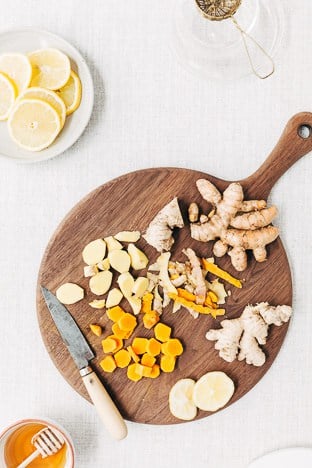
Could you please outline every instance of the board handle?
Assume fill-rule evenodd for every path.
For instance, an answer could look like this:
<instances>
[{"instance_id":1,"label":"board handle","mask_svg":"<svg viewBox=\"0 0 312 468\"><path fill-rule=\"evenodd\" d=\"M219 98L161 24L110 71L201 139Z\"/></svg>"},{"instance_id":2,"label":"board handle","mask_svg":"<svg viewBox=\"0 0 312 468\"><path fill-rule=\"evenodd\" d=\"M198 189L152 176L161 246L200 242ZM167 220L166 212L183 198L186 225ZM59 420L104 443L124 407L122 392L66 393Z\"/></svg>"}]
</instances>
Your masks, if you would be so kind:
<instances>
[{"instance_id":1,"label":"board handle","mask_svg":"<svg viewBox=\"0 0 312 468\"><path fill-rule=\"evenodd\" d=\"M267 199L271 190L279 178L298 160L312 150L312 113L308 112L303 112L295 115L289 120L277 144L271 153L257 171L247 178L240 182L246 190L249 197L262 198Z\"/></svg>"}]
</instances>

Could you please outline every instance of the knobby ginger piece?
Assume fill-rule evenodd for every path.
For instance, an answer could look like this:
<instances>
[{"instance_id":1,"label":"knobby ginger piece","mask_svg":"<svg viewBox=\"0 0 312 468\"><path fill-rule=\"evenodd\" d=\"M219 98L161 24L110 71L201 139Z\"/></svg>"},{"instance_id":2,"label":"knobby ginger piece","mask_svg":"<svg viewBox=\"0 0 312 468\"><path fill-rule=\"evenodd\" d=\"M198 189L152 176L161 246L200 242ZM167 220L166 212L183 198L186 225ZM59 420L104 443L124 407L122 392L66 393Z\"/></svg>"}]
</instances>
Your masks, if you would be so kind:
<instances>
[{"instance_id":1,"label":"knobby ginger piece","mask_svg":"<svg viewBox=\"0 0 312 468\"><path fill-rule=\"evenodd\" d=\"M179 206L177 197L175 198L165 206L155 217L151 222L148 227L145 234L143 236L148 243L155 248L158 252L169 251L174 243L174 239L172 235L172 231L174 227L182 228L184 227L184 223Z\"/></svg>"},{"instance_id":2,"label":"knobby ginger piece","mask_svg":"<svg viewBox=\"0 0 312 468\"><path fill-rule=\"evenodd\" d=\"M108 257L110 264L112 268L120 273L125 273L129 271L130 267L130 257L128 253L123 250L115 249L108 253Z\"/></svg>"},{"instance_id":3,"label":"knobby ginger piece","mask_svg":"<svg viewBox=\"0 0 312 468\"><path fill-rule=\"evenodd\" d=\"M105 306L105 300L103 299L101 300L94 300L88 304L93 308L98 309L103 309Z\"/></svg>"},{"instance_id":4,"label":"knobby ginger piece","mask_svg":"<svg viewBox=\"0 0 312 468\"><path fill-rule=\"evenodd\" d=\"M109 308L116 306L120 303L123 297L123 295L119 289L118 288L114 288L109 291L106 301L106 307Z\"/></svg>"},{"instance_id":5,"label":"knobby ginger piece","mask_svg":"<svg viewBox=\"0 0 312 468\"><path fill-rule=\"evenodd\" d=\"M123 249L123 247L121 243L112 236L110 236L105 238L104 237L104 242L105 240L107 246L108 252L111 252L113 250L119 250Z\"/></svg>"},{"instance_id":6,"label":"knobby ginger piece","mask_svg":"<svg viewBox=\"0 0 312 468\"><path fill-rule=\"evenodd\" d=\"M104 257L106 252L106 244L104 240L102 239L98 239L93 241L86 245L86 246L83 250L82 254L84 262L88 265L94 265L101 261Z\"/></svg>"},{"instance_id":7,"label":"knobby ginger piece","mask_svg":"<svg viewBox=\"0 0 312 468\"><path fill-rule=\"evenodd\" d=\"M84 291L81 287L76 284L72 283L65 283L56 290L56 296L60 302L66 305L69 305L74 304L78 302L83 299L84 295Z\"/></svg>"},{"instance_id":8,"label":"knobby ginger piece","mask_svg":"<svg viewBox=\"0 0 312 468\"><path fill-rule=\"evenodd\" d=\"M128 246L128 253L131 259L131 265L134 270L140 270L146 268L148 264L148 259L146 255L132 243L131 242Z\"/></svg>"},{"instance_id":9,"label":"knobby ginger piece","mask_svg":"<svg viewBox=\"0 0 312 468\"><path fill-rule=\"evenodd\" d=\"M141 234L140 231L123 231L118 233L113 237L119 241L126 242L137 242L140 238Z\"/></svg>"},{"instance_id":10,"label":"knobby ginger piece","mask_svg":"<svg viewBox=\"0 0 312 468\"><path fill-rule=\"evenodd\" d=\"M134 286L134 279L132 275L128 272L124 273L123 273L118 277L117 282L122 293L126 298L131 297L133 288Z\"/></svg>"},{"instance_id":11,"label":"knobby ginger piece","mask_svg":"<svg viewBox=\"0 0 312 468\"><path fill-rule=\"evenodd\" d=\"M102 295L106 293L109 289L111 285L113 276L111 272L109 271L102 271L91 278L89 284L91 292L97 295Z\"/></svg>"}]
</instances>

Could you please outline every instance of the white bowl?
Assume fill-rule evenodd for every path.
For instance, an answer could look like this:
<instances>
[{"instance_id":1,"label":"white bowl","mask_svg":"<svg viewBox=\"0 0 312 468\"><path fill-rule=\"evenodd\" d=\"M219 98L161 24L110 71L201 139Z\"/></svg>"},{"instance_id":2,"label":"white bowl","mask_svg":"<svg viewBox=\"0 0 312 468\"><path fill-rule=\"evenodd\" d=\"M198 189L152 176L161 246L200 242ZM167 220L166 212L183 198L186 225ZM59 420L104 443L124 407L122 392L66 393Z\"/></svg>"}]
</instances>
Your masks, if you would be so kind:
<instances>
[{"instance_id":1,"label":"white bowl","mask_svg":"<svg viewBox=\"0 0 312 468\"><path fill-rule=\"evenodd\" d=\"M92 112L94 100L94 90L92 78L87 64L85 60L75 47L74 47L62 38L49 32L32 29L14 30L0 33L0 55L5 53L16 52L27 53L38 49L51 47L56 48L64 52L71 60L72 67L78 74L82 83L82 98L80 106L72 115L68 116L64 127L59 135L51 146L44 150L39 152L31 152L18 147L11 139L9 135L6 122L0 122L0 155L21 163L29 163L47 160L62 153L75 143L82 134L88 123Z\"/></svg>"},{"instance_id":2,"label":"white bowl","mask_svg":"<svg viewBox=\"0 0 312 468\"><path fill-rule=\"evenodd\" d=\"M34 423L41 424L54 428L60 432L63 436L65 440L66 448L66 457L65 468L74 468L75 464L75 453L74 449L73 442L68 432L57 423L51 420L33 419L24 419L16 422L4 430L0 435L0 466L5 468L4 450L6 443L11 434L20 428L28 424Z\"/></svg>"}]
</instances>

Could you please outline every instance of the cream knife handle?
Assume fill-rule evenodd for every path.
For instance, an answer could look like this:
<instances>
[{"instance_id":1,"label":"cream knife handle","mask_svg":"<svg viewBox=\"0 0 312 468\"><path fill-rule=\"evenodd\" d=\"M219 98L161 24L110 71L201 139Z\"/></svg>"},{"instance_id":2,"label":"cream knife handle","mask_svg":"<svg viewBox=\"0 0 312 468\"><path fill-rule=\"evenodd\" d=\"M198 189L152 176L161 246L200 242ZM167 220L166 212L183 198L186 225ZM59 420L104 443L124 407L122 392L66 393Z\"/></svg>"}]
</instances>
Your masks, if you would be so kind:
<instances>
[{"instance_id":1,"label":"cream knife handle","mask_svg":"<svg viewBox=\"0 0 312 468\"><path fill-rule=\"evenodd\" d=\"M80 373L85 386L94 405L105 426L114 439L120 440L123 439L127 436L127 427L123 418L114 403L96 374L90 367L88 367L81 370Z\"/></svg>"}]
</instances>

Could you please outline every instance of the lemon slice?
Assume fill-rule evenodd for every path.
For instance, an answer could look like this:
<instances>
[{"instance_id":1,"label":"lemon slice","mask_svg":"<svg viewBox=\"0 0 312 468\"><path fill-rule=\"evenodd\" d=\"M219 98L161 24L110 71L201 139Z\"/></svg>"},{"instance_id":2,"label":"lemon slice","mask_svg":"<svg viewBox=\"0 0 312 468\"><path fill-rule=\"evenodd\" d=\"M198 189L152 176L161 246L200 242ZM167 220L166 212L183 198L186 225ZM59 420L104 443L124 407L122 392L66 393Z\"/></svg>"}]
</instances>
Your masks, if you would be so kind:
<instances>
[{"instance_id":1,"label":"lemon slice","mask_svg":"<svg viewBox=\"0 0 312 468\"><path fill-rule=\"evenodd\" d=\"M16 84L18 94L24 91L29 85L31 80L32 74L32 68L27 56L19 53L13 53L9 54L4 54L0 56L0 71L9 77Z\"/></svg>"},{"instance_id":2,"label":"lemon slice","mask_svg":"<svg viewBox=\"0 0 312 468\"><path fill-rule=\"evenodd\" d=\"M8 122L9 133L12 139L21 147L30 151L40 151L50 146L57 136L61 129L61 120L56 110L49 104L43 100L35 99L22 99L14 107L10 115Z\"/></svg>"},{"instance_id":3,"label":"lemon slice","mask_svg":"<svg viewBox=\"0 0 312 468\"><path fill-rule=\"evenodd\" d=\"M64 101L66 108L66 114L69 115L73 113L79 106L81 101L82 91L82 87L81 82L77 74L71 70L69 79L65 86L58 90L57 93L62 99Z\"/></svg>"},{"instance_id":4,"label":"lemon slice","mask_svg":"<svg viewBox=\"0 0 312 468\"><path fill-rule=\"evenodd\" d=\"M29 59L33 69L33 73L31 81L31 86L36 86L53 90L56 90L62 87L68 82L70 75L70 62L68 57L62 52L56 49L50 48L46 49L41 49L28 54Z\"/></svg>"},{"instance_id":5,"label":"lemon slice","mask_svg":"<svg viewBox=\"0 0 312 468\"><path fill-rule=\"evenodd\" d=\"M210 372L202 376L195 384L193 392L193 401L198 408L205 411L215 411L225 406L232 396L235 390L233 381L223 372L216 371L214 372Z\"/></svg>"},{"instance_id":6,"label":"lemon slice","mask_svg":"<svg viewBox=\"0 0 312 468\"><path fill-rule=\"evenodd\" d=\"M181 379L174 384L170 391L169 396L169 407L171 412L176 418L184 420L190 420L194 419L197 413L197 409L192 399L193 391L195 384L194 380L190 379Z\"/></svg>"},{"instance_id":7,"label":"lemon slice","mask_svg":"<svg viewBox=\"0 0 312 468\"><path fill-rule=\"evenodd\" d=\"M61 127L63 127L65 122L66 116L66 108L64 103L62 99L53 91L44 88L36 87L30 87L23 92L19 97L18 100L25 99L39 99L45 101L51 105L57 112L61 120Z\"/></svg>"},{"instance_id":8,"label":"lemon slice","mask_svg":"<svg viewBox=\"0 0 312 468\"><path fill-rule=\"evenodd\" d=\"M0 120L5 120L7 119L14 104L16 96L16 89L14 85L9 78L0 72Z\"/></svg>"}]
</instances>

